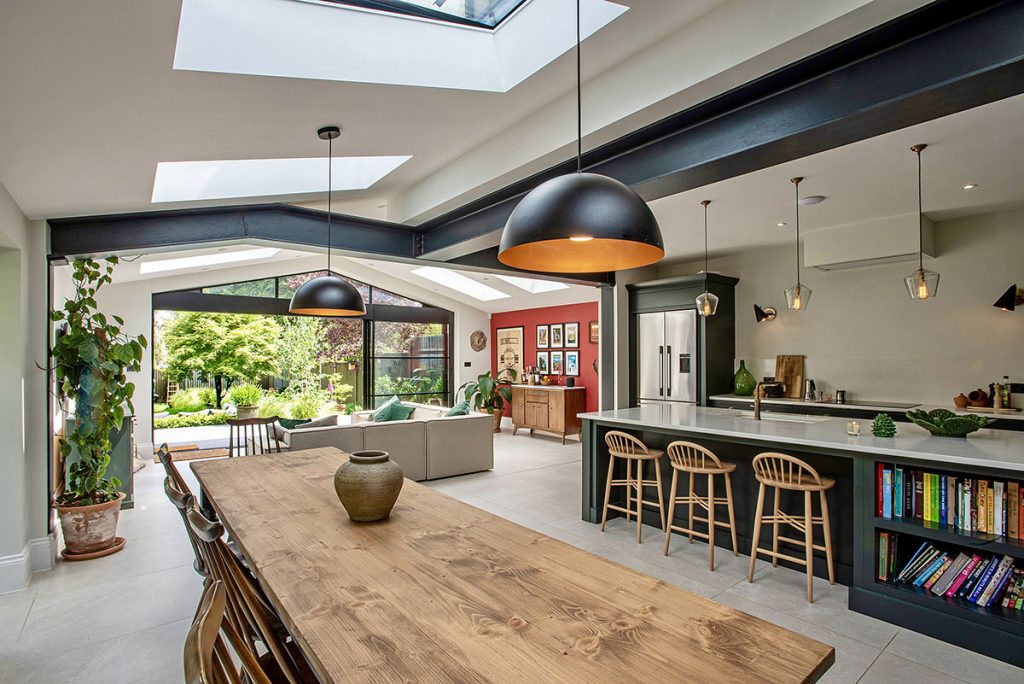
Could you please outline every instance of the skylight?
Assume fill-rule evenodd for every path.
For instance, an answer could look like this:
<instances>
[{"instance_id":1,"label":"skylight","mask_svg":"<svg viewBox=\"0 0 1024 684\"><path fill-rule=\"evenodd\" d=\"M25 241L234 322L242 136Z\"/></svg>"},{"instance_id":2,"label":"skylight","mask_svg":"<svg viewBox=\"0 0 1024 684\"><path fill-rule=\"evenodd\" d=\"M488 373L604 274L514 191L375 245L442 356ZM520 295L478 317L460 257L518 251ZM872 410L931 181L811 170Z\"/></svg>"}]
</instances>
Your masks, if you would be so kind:
<instances>
[{"instance_id":1,"label":"skylight","mask_svg":"<svg viewBox=\"0 0 1024 684\"><path fill-rule=\"evenodd\" d=\"M514 286L533 294L545 293L564 289L568 289L569 285L559 282L526 278L496 274L496 277Z\"/></svg>"},{"instance_id":2,"label":"skylight","mask_svg":"<svg viewBox=\"0 0 1024 684\"><path fill-rule=\"evenodd\" d=\"M522 4L513 0L446 0L439 5L437 0L300 0L182 0L173 67L180 70L501 92L507 92L575 46L576 3L565 0L529 0ZM581 33L584 40L629 9L611 0L581 0ZM453 22L459 12L478 17L507 15L493 30ZM450 19L437 22L410 15L429 6ZM390 7L390 11L370 11L369 7ZM405 12L397 13L396 6L405 6ZM470 5L482 8L471 13Z\"/></svg>"},{"instance_id":3,"label":"skylight","mask_svg":"<svg viewBox=\"0 0 1024 684\"><path fill-rule=\"evenodd\" d=\"M269 258L277 254L280 250L276 248L256 248L244 250L223 252L185 257L141 262L139 266L140 273L145 274L178 270Z\"/></svg>"},{"instance_id":4,"label":"skylight","mask_svg":"<svg viewBox=\"0 0 1024 684\"><path fill-rule=\"evenodd\" d=\"M490 29L495 28L527 0L327 0L336 3L391 12L413 17L434 19Z\"/></svg>"},{"instance_id":5,"label":"skylight","mask_svg":"<svg viewBox=\"0 0 1024 684\"><path fill-rule=\"evenodd\" d=\"M158 162L152 197L154 203L326 192L327 161L322 157L310 158ZM338 191L367 189L410 158L410 156L371 156L367 157L340 157L333 160L333 189Z\"/></svg>"},{"instance_id":6,"label":"skylight","mask_svg":"<svg viewBox=\"0 0 1024 684\"><path fill-rule=\"evenodd\" d=\"M421 267L410 271L415 275L462 294L467 295L481 301L491 301L510 297L509 295L454 271L435 267Z\"/></svg>"}]
</instances>

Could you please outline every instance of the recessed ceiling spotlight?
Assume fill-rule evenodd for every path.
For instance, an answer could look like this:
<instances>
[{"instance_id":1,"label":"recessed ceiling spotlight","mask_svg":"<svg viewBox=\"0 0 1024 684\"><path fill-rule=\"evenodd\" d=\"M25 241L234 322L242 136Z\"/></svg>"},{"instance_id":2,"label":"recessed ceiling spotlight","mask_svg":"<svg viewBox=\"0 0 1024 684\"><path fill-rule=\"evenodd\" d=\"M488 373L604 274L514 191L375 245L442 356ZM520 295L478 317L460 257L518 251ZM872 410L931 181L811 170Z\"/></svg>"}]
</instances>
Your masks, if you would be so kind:
<instances>
[{"instance_id":1,"label":"recessed ceiling spotlight","mask_svg":"<svg viewBox=\"0 0 1024 684\"><path fill-rule=\"evenodd\" d=\"M819 204L827 199L823 196L807 196L799 199L799 204L802 206L811 206Z\"/></svg>"},{"instance_id":2,"label":"recessed ceiling spotlight","mask_svg":"<svg viewBox=\"0 0 1024 684\"><path fill-rule=\"evenodd\" d=\"M964 190L970 190L974 189L978 187L978 184L974 183L968 183L970 184L963 185L962 188Z\"/></svg>"},{"instance_id":3,"label":"recessed ceiling spotlight","mask_svg":"<svg viewBox=\"0 0 1024 684\"><path fill-rule=\"evenodd\" d=\"M785 222L779 222L775 225L777 225L777 227L783 227L787 225L787 223Z\"/></svg>"}]
</instances>

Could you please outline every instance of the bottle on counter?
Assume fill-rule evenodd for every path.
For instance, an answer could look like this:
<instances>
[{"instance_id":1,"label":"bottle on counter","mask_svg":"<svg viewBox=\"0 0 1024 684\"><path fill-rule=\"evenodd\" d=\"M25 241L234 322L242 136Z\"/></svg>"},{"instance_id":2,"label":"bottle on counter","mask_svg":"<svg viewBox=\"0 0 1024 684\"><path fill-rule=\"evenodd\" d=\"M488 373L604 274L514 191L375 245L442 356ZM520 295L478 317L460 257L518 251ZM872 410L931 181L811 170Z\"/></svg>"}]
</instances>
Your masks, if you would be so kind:
<instances>
[{"instance_id":1,"label":"bottle on counter","mask_svg":"<svg viewBox=\"0 0 1024 684\"><path fill-rule=\"evenodd\" d=\"M1011 384L1008 375L1004 375L1002 383L1002 404L1003 408L1011 408Z\"/></svg>"},{"instance_id":2,"label":"bottle on counter","mask_svg":"<svg viewBox=\"0 0 1024 684\"><path fill-rule=\"evenodd\" d=\"M1003 401L1003 385L1000 383L995 383L994 386L992 408L998 410L1004 408Z\"/></svg>"}]
</instances>

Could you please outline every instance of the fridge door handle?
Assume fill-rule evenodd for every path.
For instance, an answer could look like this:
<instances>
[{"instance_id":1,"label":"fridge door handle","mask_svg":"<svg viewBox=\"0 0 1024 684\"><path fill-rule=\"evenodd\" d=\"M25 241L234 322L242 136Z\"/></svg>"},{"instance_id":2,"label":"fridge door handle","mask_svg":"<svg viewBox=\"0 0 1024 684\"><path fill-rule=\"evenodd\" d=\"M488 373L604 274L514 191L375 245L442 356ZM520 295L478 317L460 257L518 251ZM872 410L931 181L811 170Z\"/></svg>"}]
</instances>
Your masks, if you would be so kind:
<instances>
[{"instance_id":1,"label":"fridge door handle","mask_svg":"<svg viewBox=\"0 0 1024 684\"><path fill-rule=\"evenodd\" d=\"M673 372L672 353L672 346L667 346L668 367L667 380L667 396L671 397L672 393L672 376Z\"/></svg>"},{"instance_id":2,"label":"fridge door handle","mask_svg":"<svg viewBox=\"0 0 1024 684\"><path fill-rule=\"evenodd\" d=\"M657 348L657 396L665 396L665 347L663 346Z\"/></svg>"}]
</instances>

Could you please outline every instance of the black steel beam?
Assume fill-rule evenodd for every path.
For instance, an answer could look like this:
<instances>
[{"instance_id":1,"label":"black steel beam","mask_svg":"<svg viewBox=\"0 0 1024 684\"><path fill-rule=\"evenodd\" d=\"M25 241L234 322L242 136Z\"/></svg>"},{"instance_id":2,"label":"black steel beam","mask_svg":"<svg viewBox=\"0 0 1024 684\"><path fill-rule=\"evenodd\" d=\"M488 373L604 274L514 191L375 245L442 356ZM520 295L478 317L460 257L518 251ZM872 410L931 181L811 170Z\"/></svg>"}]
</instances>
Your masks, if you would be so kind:
<instances>
[{"instance_id":1,"label":"black steel beam","mask_svg":"<svg viewBox=\"0 0 1024 684\"><path fill-rule=\"evenodd\" d=\"M325 212L282 204L269 204L58 219L50 219L50 258L56 259L74 256L160 250L180 246L254 239L297 245L326 248ZM331 245L339 251L414 259L417 254L417 234L415 229L389 222L332 214Z\"/></svg>"},{"instance_id":2,"label":"black steel beam","mask_svg":"<svg viewBox=\"0 0 1024 684\"><path fill-rule=\"evenodd\" d=\"M931 4L740 87L593 150L584 155L584 168L626 182L649 201L965 110L1024 92L1024 3L944 0ZM542 181L575 170L575 161L567 161L421 225L424 254L452 247L468 240L499 231L522 196Z\"/></svg>"}]
</instances>

